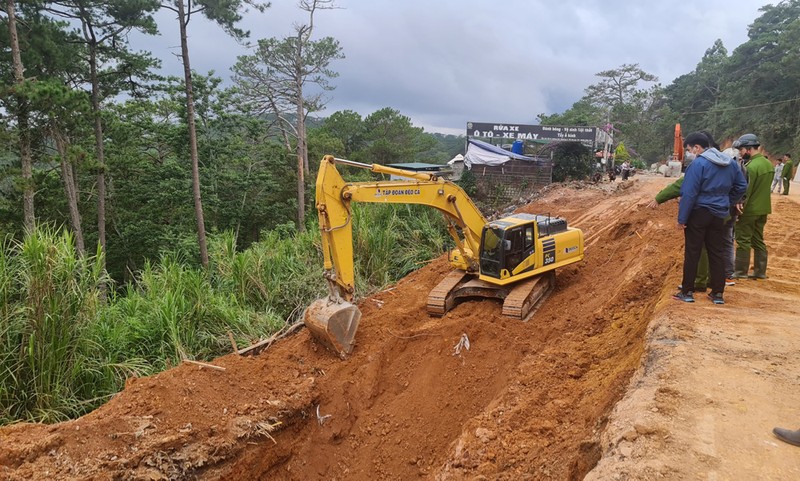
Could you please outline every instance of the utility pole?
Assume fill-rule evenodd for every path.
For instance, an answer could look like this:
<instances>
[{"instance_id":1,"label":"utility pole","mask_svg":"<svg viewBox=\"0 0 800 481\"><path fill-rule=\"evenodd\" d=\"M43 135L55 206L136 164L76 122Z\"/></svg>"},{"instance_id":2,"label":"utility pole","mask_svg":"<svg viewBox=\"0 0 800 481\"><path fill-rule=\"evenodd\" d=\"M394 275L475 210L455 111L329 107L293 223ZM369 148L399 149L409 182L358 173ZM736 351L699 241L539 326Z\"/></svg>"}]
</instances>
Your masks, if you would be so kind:
<instances>
[{"instance_id":1,"label":"utility pole","mask_svg":"<svg viewBox=\"0 0 800 481\"><path fill-rule=\"evenodd\" d=\"M613 130L613 126L610 122L611 109L607 110L606 124L604 128L605 136L605 142L603 152L603 163L606 170L609 176L609 180L614 180L614 166L609 164L610 157L611 135L611 131Z\"/></svg>"}]
</instances>

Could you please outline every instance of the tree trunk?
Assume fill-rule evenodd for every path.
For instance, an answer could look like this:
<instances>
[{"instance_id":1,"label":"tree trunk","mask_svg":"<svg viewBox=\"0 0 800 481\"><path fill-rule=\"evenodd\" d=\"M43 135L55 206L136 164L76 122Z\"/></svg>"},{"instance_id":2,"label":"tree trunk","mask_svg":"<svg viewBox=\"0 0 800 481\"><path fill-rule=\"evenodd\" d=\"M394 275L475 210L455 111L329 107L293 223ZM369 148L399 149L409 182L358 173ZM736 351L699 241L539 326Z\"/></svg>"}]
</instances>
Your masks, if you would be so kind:
<instances>
[{"instance_id":1,"label":"tree trunk","mask_svg":"<svg viewBox=\"0 0 800 481\"><path fill-rule=\"evenodd\" d=\"M297 195L298 203L298 210L297 214L298 218L298 232L304 232L305 200L305 179L304 175L308 172L307 157L306 138L303 112L304 109L301 90L298 94L296 116L297 114L297 145L296 147L298 168L297 172L298 176L298 191Z\"/></svg>"},{"instance_id":2,"label":"tree trunk","mask_svg":"<svg viewBox=\"0 0 800 481\"><path fill-rule=\"evenodd\" d=\"M34 188L32 174L32 157L30 143L30 135L26 99L18 92L16 96L17 104L17 117L19 133L19 147L21 162L21 168L23 180L23 210L24 226L27 231L31 231L34 227L35 222L34 205ZM15 6L14 0L6 0L6 11L8 16L10 41L11 45L15 84L20 88L24 82L24 70L22 62L16 25Z\"/></svg>"},{"instance_id":3,"label":"tree trunk","mask_svg":"<svg viewBox=\"0 0 800 481\"><path fill-rule=\"evenodd\" d=\"M77 252L81 257L85 256L85 248L78 203L77 187L75 181L74 173L67 154L67 142L63 135L57 129L53 129L52 134L55 140L57 150L61 160L61 170L65 193L67 200L70 217L70 223L75 239Z\"/></svg>"},{"instance_id":4,"label":"tree trunk","mask_svg":"<svg viewBox=\"0 0 800 481\"><path fill-rule=\"evenodd\" d=\"M192 169L193 196L197 227L198 242L202 266L208 267L209 263L200 188L199 165L193 98L191 71L188 47L187 30L187 17L183 0L177 0L177 4L179 12L179 19L181 43L181 53L183 62L185 79L185 87L187 102L187 124L189 135L190 150Z\"/></svg>"},{"instance_id":5,"label":"tree trunk","mask_svg":"<svg viewBox=\"0 0 800 481\"><path fill-rule=\"evenodd\" d=\"M100 103L100 97L99 82L97 70L97 45L96 40L92 38L89 42L90 56L90 72L92 88L91 102L94 121L94 129L96 156L98 165L97 184L98 193L97 208L98 241L104 253L107 251L106 236L106 211L105 207L106 191L103 132ZM105 269L105 255L102 260Z\"/></svg>"}]
</instances>

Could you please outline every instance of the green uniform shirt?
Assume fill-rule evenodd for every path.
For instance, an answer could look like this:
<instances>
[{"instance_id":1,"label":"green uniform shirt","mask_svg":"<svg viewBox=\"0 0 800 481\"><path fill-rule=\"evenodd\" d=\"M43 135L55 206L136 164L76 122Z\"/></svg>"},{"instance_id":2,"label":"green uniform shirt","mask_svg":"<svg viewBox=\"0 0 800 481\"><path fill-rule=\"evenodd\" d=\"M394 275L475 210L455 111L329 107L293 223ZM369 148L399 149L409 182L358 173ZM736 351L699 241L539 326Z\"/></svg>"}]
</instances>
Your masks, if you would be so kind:
<instances>
[{"instance_id":1,"label":"green uniform shirt","mask_svg":"<svg viewBox=\"0 0 800 481\"><path fill-rule=\"evenodd\" d=\"M754 155L746 166L747 172L748 184L745 196L745 203L742 215L746 216L751 215L763 215L771 213L771 184L774 178L774 167L768 159L759 153Z\"/></svg>"},{"instance_id":2,"label":"green uniform shirt","mask_svg":"<svg viewBox=\"0 0 800 481\"><path fill-rule=\"evenodd\" d=\"M655 199L658 204L661 204L669 200L680 197L680 192L682 184L684 177L681 177L663 189L655 196Z\"/></svg>"},{"instance_id":3,"label":"green uniform shirt","mask_svg":"<svg viewBox=\"0 0 800 481\"><path fill-rule=\"evenodd\" d=\"M794 166L797 165L797 162L800 162L799 158L798 161L790 162L785 162L787 163L783 166L782 173L782 178L791 180L791 176Z\"/></svg>"}]
</instances>

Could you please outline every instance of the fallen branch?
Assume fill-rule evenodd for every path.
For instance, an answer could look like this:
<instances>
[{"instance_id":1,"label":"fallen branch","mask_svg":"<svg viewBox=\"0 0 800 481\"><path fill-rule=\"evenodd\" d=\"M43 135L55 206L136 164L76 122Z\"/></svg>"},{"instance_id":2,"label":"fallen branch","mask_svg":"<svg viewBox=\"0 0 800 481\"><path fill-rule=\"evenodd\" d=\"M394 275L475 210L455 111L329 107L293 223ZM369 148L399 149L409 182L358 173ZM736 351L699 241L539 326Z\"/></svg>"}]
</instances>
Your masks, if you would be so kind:
<instances>
[{"instance_id":1,"label":"fallen branch","mask_svg":"<svg viewBox=\"0 0 800 481\"><path fill-rule=\"evenodd\" d=\"M227 369L224 367L218 366L211 364L192 360L186 359L185 359L181 362L197 365L201 367L205 367L217 370L225 371Z\"/></svg>"},{"instance_id":2,"label":"fallen branch","mask_svg":"<svg viewBox=\"0 0 800 481\"><path fill-rule=\"evenodd\" d=\"M297 322L280 330L267 339L258 342L246 348L241 349L237 351L239 355L255 355L266 349L276 341L289 335L304 325L302 322Z\"/></svg>"},{"instance_id":3,"label":"fallen branch","mask_svg":"<svg viewBox=\"0 0 800 481\"><path fill-rule=\"evenodd\" d=\"M232 333L231 331L227 331L228 336L234 351L238 353L239 350Z\"/></svg>"}]
</instances>

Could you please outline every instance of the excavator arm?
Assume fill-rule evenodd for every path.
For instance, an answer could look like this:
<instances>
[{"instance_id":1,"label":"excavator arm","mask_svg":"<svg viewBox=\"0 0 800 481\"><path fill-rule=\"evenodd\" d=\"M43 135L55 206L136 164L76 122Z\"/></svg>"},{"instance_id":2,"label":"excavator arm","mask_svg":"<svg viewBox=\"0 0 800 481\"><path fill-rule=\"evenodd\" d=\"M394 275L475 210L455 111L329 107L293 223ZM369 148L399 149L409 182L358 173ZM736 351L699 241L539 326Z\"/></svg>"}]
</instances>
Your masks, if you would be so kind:
<instances>
[{"instance_id":1,"label":"excavator arm","mask_svg":"<svg viewBox=\"0 0 800 481\"><path fill-rule=\"evenodd\" d=\"M448 223L448 230L456 245L449 255L451 265L465 272L477 273L479 269L480 236L486 220L464 191L458 186L434 174L414 172L373 164L367 164L326 156L322 160L316 182L316 207L318 212L324 262L324 277L329 287L329 295L312 303L305 312L304 322L316 339L343 357L351 352L361 313L352 302L355 291L351 202L360 202L426 205L442 212ZM377 173L394 174L410 180L403 180L347 183L339 174L336 164L366 169Z\"/></svg>"},{"instance_id":2,"label":"excavator arm","mask_svg":"<svg viewBox=\"0 0 800 481\"><path fill-rule=\"evenodd\" d=\"M339 296L346 301L352 301L354 292L354 271L351 202L357 202L425 205L442 212L448 223L448 230L456 245L450 255L450 262L454 267L466 272L478 273L478 257L482 228L488 222L464 191L457 185L433 174L419 173L373 164L367 164L325 156L321 163L316 185L316 207L318 211L324 261L325 277L328 282L332 297ZM341 176L336 167L336 163L370 170L377 173L394 174L411 180L402 180L348 183Z\"/></svg>"}]
</instances>

